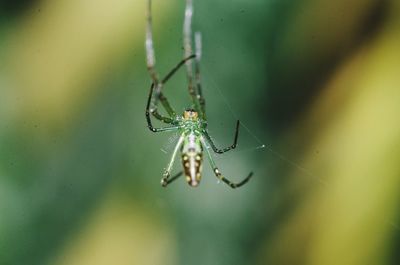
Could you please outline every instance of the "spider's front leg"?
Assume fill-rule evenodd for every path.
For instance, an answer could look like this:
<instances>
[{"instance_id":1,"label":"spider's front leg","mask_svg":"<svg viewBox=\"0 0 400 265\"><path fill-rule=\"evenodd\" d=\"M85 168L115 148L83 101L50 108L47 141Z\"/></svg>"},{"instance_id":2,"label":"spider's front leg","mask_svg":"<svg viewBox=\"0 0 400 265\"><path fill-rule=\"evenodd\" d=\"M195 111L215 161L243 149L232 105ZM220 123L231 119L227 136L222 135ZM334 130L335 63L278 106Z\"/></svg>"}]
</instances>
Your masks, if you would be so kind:
<instances>
[{"instance_id":1,"label":"spider's front leg","mask_svg":"<svg viewBox=\"0 0 400 265\"><path fill-rule=\"evenodd\" d=\"M202 119L205 119L205 102L202 94L200 80L200 70L199 66L201 54L201 37L199 33L195 33L196 48L196 60L194 60L195 66L195 73L193 73L193 62L191 61L186 62L186 72L188 83L188 91L190 96L192 100L193 107L199 112ZM184 19L183 34L183 38L184 56L187 57L193 54L192 39L192 28L193 6L193 0L186 0L185 14Z\"/></svg>"},{"instance_id":2,"label":"spider's front leg","mask_svg":"<svg viewBox=\"0 0 400 265\"><path fill-rule=\"evenodd\" d=\"M146 111L145 113L146 119L148 126L149 129L153 132L174 131L173 130L179 129L179 126L175 126L159 128L155 128L152 123L150 115L153 111L150 108L151 101L154 88L154 84L152 84L149 95L146 107ZM165 122L168 123L172 123L172 119L171 122Z\"/></svg>"},{"instance_id":3,"label":"spider's front leg","mask_svg":"<svg viewBox=\"0 0 400 265\"><path fill-rule=\"evenodd\" d=\"M152 17L151 0L148 0L147 12L146 35L145 46L146 52L146 56L147 68L150 76L152 80L152 84L150 94L150 101L151 99L152 92L155 88L156 92L156 96L152 105L152 109L150 110L147 109L146 116L151 114L157 119L165 123L169 124L173 123L171 118L177 116L167 100L161 92L163 83L159 81L158 74L155 68L156 61L153 40ZM170 117L166 117L161 115L157 110L158 106L158 101L162 101L161 102ZM150 104L149 102L148 106L149 108ZM151 126L148 127L151 128Z\"/></svg>"},{"instance_id":4,"label":"spider's front leg","mask_svg":"<svg viewBox=\"0 0 400 265\"><path fill-rule=\"evenodd\" d=\"M162 80L158 85L152 83L149 94L147 102L145 115L149 129L154 132L163 131L174 129L176 129L176 127L159 128L159 129L153 127L151 119L150 114L159 120L163 121L165 123L169 124L173 124L174 122L173 118L165 117L159 114L157 110L158 100L160 100L166 110L171 117L175 117L176 116L175 112L170 105L166 97L161 93L161 89L163 85L188 61L196 57L196 55L192 55L180 61ZM153 107L151 108L154 90L156 90L155 102Z\"/></svg>"},{"instance_id":5,"label":"spider's front leg","mask_svg":"<svg viewBox=\"0 0 400 265\"><path fill-rule=\"evenodd\" d=\"M196 92L196 97L198 101L200 107L201 113L201 118L206 121L205 99L202 92L201 79L200 68L201 52L202 54L201 33L196 31L195 36L195 47L196 51L195 66L195 72Z\"/></svg>"}]
</instances>

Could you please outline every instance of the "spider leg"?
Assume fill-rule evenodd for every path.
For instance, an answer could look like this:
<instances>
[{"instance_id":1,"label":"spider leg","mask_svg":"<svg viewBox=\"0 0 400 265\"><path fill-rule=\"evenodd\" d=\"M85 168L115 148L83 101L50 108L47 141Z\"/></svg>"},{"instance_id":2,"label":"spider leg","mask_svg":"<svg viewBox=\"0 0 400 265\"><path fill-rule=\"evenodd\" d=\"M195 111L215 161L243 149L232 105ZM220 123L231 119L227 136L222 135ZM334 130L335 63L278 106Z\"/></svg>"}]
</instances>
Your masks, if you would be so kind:
<instances>
[{"instance_id":1,"label":"spider leg","mask_svg":"<svg viewBox=\"0 0 400 265\"><path fill-rule=\"evenodd\" d=\"M234 137L234 142L232 145L222 149L217 148L206 130L203 130L203 134L210 145L215 153L221 154L234 149L236 148L238 139L240 123L239 119L236 124L235 136Z\"/></svg>"},{"instance_id":2,"label":"spider leg","mask_svg":"<svg viewBox=\"0 0 400 265\"><path fill-rule=\"evenodd\" d=\"M147 68L150 75L152 79L154 84L158 84L158 75L155 69L155 54L153 44L152 22L151 0L148 0L147 13L146 37L145 45L146 51L146 56Z\"/></svg>"},{"instance_id":3,"label":"spider leg","mask_svg":"<svg viewBox=\"0 0 400 265\"><path fill-rule=\"evenodd\" d=\"M193 54L192 46L191 33L191 29L193 10L193 1L191 0L186 0L185 14L184 21L183 34L184 34L183 38L184 56L185 57L187 57ZM191 96L195 96L195 93L193 85L193 73L192 62L187 62L186 64L187 72L187 76L189 83L189 92Z\"/></svg>"},{"instance_id":4,"label":"spider leg","mask_svg":"<svg viewBox=\"0 0 400 265\"><path fill-rule=\"evenodd\" d=\"M148 126L153 132L153 126L151 120L150 114L152 114L155 118L164 122L165 123L169 124L173 124L173 119L168 117L165 117L159 114L157 110L157 100L154 104L153 108L150 107L152 103L154 88L155 87L154 83L150 86L150 90L146 107L146 111L145 113ZM180 61L165 77L164 77L160 83L162 85L166 83L187 61L192 59L195 58L195 55L192 55ZM158 96L156 96L162 103L166 110L170 109L172 113L172 117L176 116L175 112L174 112L170 106L166 97L160 92Z\"/></svg>"},{"instance_id":5,"label":"spider leg","mask_svg":"<svg viewBox=\"0 0 400 265\"><path fill-rule=\"evenodd\" d=\"M152 84L149 95L147 103L146 110L145 114L148 127L152 132L156 132L171 131L176 130L180 128L180 126L173 126L169 127L155 128L152 123L150 114L151 110L150 109L150 105L154 88L154 84ZM164 119L162 120L166 123L173 124L173 120L169 118L163 117L161 115L160 119Z\"/></svg>"},{"instance_id":6,"label":"spider leg","mask_svg":"<svg viewBox=\"0 0 400 265\"><path fill-rule=\"evenodd\" d=\"M148 0L147 13L146 38L145 44L147 68L153 83L155 86L157 91L156 95L159 95L154 100L152 105L153 107L151 112L154 117L166 123L171 123L171 118L165 117L158 113L157 107L159 99L170 117L176 116L175 112L172 108L167 100L161 92L162 87L162 83L159 82L158 74L155 68L155 62L156 62L153 42L152 23L152 17L151 0Z\"/></svg>"},{"instance_id":7,"label":"spider leg","mask_svg":"<svg viewBox=\"0 0 400 265\"><path fill-rule=\"evenodd\" d=\"M200 68L201 52L202 48L201 41L201 33L196 31L195 36L195 47L196 51L195 68L195 79L197 91L196 92L196 96L198 101L200 105L201 115L203 120L206 120L205 104L205 100L203 96L201 82Z\"/></svg>"},{"instance_id":8,"label":"spider leg","mask_svg":"<svg viewBox=\"0 0 400 265\"><path fill-rule=\"evenodd\" d=\"M161 83L159 83L159 87L157 91L156 99L160 100L162 104L167 111L171 117L175 117L176 115L175 111L172 108L169 103L167 99L164 95L161 90L163 86L179 69L188 61L196 57L197 56L193 54L182 60L162 79Z\"/></svg>"},{"instance_id":9,"label":"spider leg","mask_svg":"<svg viewBox=\"0 0 400 265\"><path fill-rule=\"evenodd\" d=\"M176 174L176 175L172 177L167 180L162 179L161 185L164 187L165 187L177 179L182 176L183 172L182 171Z\"/></svg>"},{"instance_id":10,"label":"spider leg","mask_svg":"<svg viewBox=\"0 0 400 265\"><path fill-rule=\"evenodd\" d=\"M148 0L147 16L146 39L145 46L146 50L146 54L147 68L154 84L151 86L151 90L156 89L155 98L150 98L150 104L148 104L149 113L150 113L157 119L165 123L171 124L173 122L172 118L176 117L176 112L175 112L162 92L162 87L175 72L187 61L195 57L195 55L188 56L186 59L184 59L175 67L163 78L161 82L159 80L158 75L155 69L155 55L153 43L152 23L151 0ZM162 115L158 112L158 101L160 101L164 108L167 112L170 117L166 117Z\"/></svg>"},{"instance_id":11,"label":"spider leg","mask_svg":"<svg viewBox=\"0 0 400 265\"><path fill-rule=\"evenodd\" d=\"M184 57L187 57L193 54L192 41L192 31L191 26L192 28L193 5L193 0L186 0L186 4L184 21L183 34ZM194 82L193 73L193 63L189 60L186 65L188 84L189 95L191 96L193 104L197 112L201 112L201 108L198 100Z\"/></svg>"},{"instance_id":12,"label":"spider leg","mask_svg":"<svg viewBox=\"0 0 400 265\"><path fill-rule=\"evenodd\" d=\"M180 176L178 173L179 176L174 176L173 178L169 179L173 164L175 160L177 154L182 144L184 139L184 135L182 134L179 139L177 144L176 145L173 153L171 157L170 161L167 166L163 174L163 178L161 180L161 184L164 188L165 187L170 183Z\"/></svg>"},{"instance_id":13,"label":"spider leg","mask_svg":"<svg viewBox=\"0 0 400 265\"><path fill-rule=\"evenodd\" d=\"M148 127L152 132L158 132L170 130L180 128L176 126L175 126L163 128L155 128L152 123L150 114L151 112L154 116L153 108L151 111L150 106L154 88L154 82L151 86L150 90L146 107L145 115ZM171 118L164 117L160 115L161 116L157 116L155 117L159 119L166 123L170 124L174 123L173 122ZM157 114L158 115L158 111Z\"/></svg>"},{"instance_id":14,"label":"spider leg","mask_svg":"<svg viewBox=\"0 0 400 265\"><path fill-rule=\"evenodd\" d=\"M194 54L192 54L182 60L163 78L161 83L164 84L177 72L180 68L181 67L186 63L192 59L196 57L196 55Z\"/></svg>"},{"instance_id":15,"label":"spider leg","mask_svg":"<svg viewBox=\"0 0 400 265\"><path fill-rule=\"evenodd\" d=\"M205 141L203 137L201 139L203 145L204 145L209 162L214 172L215 176L229 186L234 189L239 187L247 183L253 175L253 172L250 172L248 176L241 181L239 182L233 182L228 179L224 177L216 165L215 161L214 160L211 155L210 151L208 149Z\"/></svg>"}]
</instances>

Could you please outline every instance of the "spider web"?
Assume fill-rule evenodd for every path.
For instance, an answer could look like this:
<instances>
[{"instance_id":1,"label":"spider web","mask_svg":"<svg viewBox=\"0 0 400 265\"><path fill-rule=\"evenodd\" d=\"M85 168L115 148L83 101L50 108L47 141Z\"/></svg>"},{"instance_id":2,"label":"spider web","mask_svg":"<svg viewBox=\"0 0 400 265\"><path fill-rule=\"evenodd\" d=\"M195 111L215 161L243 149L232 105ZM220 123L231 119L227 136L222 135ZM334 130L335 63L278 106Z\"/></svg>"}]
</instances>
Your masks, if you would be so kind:
<instances>
[{"instance_id":1,"label":"spider web","mask_svg":"<svg viewBox=\"0 0 400 265\"><path fill-rule=\"evenodd\" d=\"M244 152L257 151L257 150L261 151L266 150L276 157L280 160L286 163L292 167L308 176L311 180L316 181L323 187L328 187L329 183L321 177L316 175L308 169L302 166L298 163L294 161L287 156L276 150L269 144L265 144L256 134L246 123L247 122L240 118L240 123L242 128L255 140L258 145L251 147L247 147L244 149L236 151L236 153ZM223 103L229 111L231 115L235 120L239 120L239 116L232 105L229 100L221 89L216 83L211 74L207 69L203 69L207 76L207 81L211 83L211 87L217 91L219 97L222 99ZM395 231L400 231L400 225L398 221L392 218L387 218L383 217L381 222L385 225L389 226ZM240 142L240 135L239 140Z\"/></svg>"},{"instance_id":2,"label":"spider web","mask_svg":"<svg viewBox=\"0 0 400 265\"><path fill-rule=\"evenodd\" d=\"M243 149L237 150L236 153L248 152L261 151L266 150L276 157L280 160L288 164L292 167L298 170L308 176L317 181L324 186L327 185L326 181L319 177L315 175L309 170L291 159L287 156L276 150L269 144L265 144L247 124L246 120L240 119L240 125L246 132L255 142L254 146L247 146ZM207 92L210 92L210 88L215 89L215 90L232 117L236 120L239 120L239 116L233 107L229 100L219 86L218 86L213 78L211 73L204 68L202 69L207 77L207 82L210 83ZM240 135L239 140L240 142ZM213 138L217 142L217 141Z\"/></svg>"}]
</instances>

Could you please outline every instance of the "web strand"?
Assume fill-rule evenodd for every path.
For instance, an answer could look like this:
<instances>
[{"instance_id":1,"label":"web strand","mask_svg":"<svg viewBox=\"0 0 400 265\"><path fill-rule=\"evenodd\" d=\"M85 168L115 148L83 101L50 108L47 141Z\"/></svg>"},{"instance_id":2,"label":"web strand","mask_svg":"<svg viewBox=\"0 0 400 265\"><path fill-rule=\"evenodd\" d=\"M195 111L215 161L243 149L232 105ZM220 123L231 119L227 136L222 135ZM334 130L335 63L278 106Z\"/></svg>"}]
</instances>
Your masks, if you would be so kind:
<instances>
[{"instance_id":1,"label":"web strand","mask_svg":"<svg viewBox=\"0 0 400 265\"><path fill-rule=\"evenodd\" d=\"M252 131L246 124L246 123L240 120L240 124L248 133L258 144L258 146L238 151L236 152L247 152L256 150L265 149L278 158L283 161L312 178L316 180L323 185L327 185L326 181L319 177L314 175L313 173L304 167L290 159L286 156L275 150L270 146L268 146L262 142L260 138L255 135ZM239 118L229 101L215 82L210 73L206 70L208 78L212 85L216 90L231 114L235 119Z\"/></svg>"}]
</instances>

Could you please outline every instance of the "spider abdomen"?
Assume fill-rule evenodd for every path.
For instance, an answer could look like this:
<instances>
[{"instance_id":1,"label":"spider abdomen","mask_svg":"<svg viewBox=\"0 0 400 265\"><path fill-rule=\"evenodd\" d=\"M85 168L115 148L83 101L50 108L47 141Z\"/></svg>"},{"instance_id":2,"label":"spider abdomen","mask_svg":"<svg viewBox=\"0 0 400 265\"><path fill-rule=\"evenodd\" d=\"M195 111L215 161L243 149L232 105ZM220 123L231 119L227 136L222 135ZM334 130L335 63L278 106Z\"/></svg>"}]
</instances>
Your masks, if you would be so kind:
<instances>
[{"instance_id":1,"label":"spider abdomen","mask_svg":"<svg viewBox=\"0 0 400 265\"><path fill-rule=\"evenodd\" d=\"M185 139L182 148L182 162L185 176L187 181L190 186L195 187L199 185L201 179L202 165L203 156L202 151L202 146L198 137L194 134L189 134Z\"/></svg>"}]
</instances>

